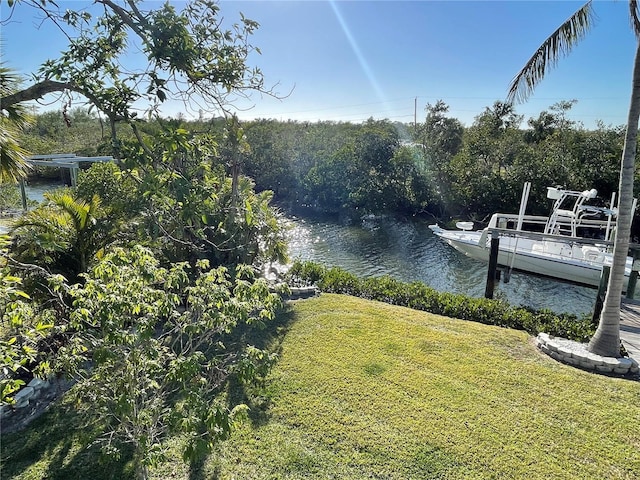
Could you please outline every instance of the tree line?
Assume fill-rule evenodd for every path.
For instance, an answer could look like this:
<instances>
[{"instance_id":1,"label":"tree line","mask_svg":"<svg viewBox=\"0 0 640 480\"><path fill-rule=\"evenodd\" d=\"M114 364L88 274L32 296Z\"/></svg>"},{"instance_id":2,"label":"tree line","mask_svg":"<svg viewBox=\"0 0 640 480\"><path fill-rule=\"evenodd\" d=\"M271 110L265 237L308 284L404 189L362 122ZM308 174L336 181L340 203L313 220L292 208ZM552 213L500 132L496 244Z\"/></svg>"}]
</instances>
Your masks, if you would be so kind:
<instances>
[{"instance_id":1,"label":"tree line","mask_svg":"<svg viewBox=\"0 0 640 480\"><path fill-rule=\"evenodd\" d=\"M272 191L276 202L284 208L354 216L372 213L424 214L442 220L465 218L483 223L493 212L516 212L524 182L532 182L528 213L547 214L550 206L545 194L549 185L578 190L597 188L601 202L607 202L618 188L619 164L623 146L624 128L600 124L590 131L567 117L575 101L560 101L526 122L509 103L496 102L476 116L472 125L465 127L458 120L447 115L448 105L439 101L427 106L424 121L412 124L370 119L360 124L340 122L302 122L261 119L244 122L241 127L245 147L239 154L239 164L243 174L252 179L258 191ZM35 122L23 132L21 141L31 151L41 153L71 152L86 155L108 154L112 147L100 121L81 108L67 112L65 123L61 112L47 112L36 116ZM144 125L143 129L150 134L171 128L222 135L225 127L222 119L191 121L180 119L160 119Z\"/></svg>"}]
</instances>

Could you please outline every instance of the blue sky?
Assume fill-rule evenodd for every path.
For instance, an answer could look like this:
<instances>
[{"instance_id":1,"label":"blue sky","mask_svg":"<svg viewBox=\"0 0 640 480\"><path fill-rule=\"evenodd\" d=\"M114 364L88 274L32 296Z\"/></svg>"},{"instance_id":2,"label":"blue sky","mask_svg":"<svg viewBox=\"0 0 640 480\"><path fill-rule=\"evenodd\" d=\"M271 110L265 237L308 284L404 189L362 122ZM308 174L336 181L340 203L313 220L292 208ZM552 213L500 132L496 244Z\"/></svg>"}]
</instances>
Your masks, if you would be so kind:
<instances>
[{"instance_id":1,"label":"blue sky","mask_svg":"<svg viewBox=\"0 0 640 480\"><path fill-rule=\"evenodd\" d=\"M583 2L559 1L254 1L223 0L220 7L227 21L235 21L239 12L261 24L251 41L263 54L251 57L251 64L261 68L268 84L287 97L279 100L254 95L250 102L238 103L240 119L270 118L306 121L329 120L359 122L371 117L413 123L416 97L418 122L424 119L426 105L441 99L450 106L449 114L468 125L487 107L505 98L511 80L545 38L581 6ZM599 1L594 6L597 19L591 33L548 74L529 101L515 108L526 120L559 101L577 99L568 117L592 129L599 119L606 125L620 126L625 123L630 92L631 72L636 42L629 25L627 1ZM22 7L14 22L2 28L2 57L7 64L25 74L33 72L42 61L55 56L65 45L61 37L45 27L37 29L28 9ZM58 1L62 7L77 7L90 2L79 1ZM2 18L7 12L6 2L2 1ZM175 115L177 107L166 113Z\"/></svg>"}]
</instances>

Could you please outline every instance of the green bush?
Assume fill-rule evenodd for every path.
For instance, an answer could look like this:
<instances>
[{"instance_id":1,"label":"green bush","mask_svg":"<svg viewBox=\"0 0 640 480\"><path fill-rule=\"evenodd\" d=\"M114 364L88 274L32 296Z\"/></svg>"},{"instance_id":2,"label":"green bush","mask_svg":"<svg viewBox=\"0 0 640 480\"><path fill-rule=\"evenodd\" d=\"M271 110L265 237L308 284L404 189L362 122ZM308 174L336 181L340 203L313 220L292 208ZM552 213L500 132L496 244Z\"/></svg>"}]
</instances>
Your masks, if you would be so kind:
<instances>
[{"instance_id":1,"label":"green bush","mask_svg":"<svg viewBox=\"0 0 640 480\"><path fill-rule=\"evenodd\" d=\"M437 291L419 282L404 283L388 276L361 279L337 267L327 268L318 263L296 261L288 272L288 282L293 285L317 285L320 290L330 293L340 293L407 307L414 309L480 323L523 330L533 335L543 332L581 342L587 342L596 330L590 318L566 314L556 314L549 310L536 310L526 307L514 307L503 301L469 297L464 295Z\"/></svg>"},{"instance_id":2,"label":"green bush","mask_svg":"<svg viewBox=\"0 0 640 480\"><path fill-rule=\"evenodd\" d=\"M17 184L7 183L0 183L0 215L7 211L18 209L22 208L22 202L19 187Z\"/></svg>"}]
</instances>

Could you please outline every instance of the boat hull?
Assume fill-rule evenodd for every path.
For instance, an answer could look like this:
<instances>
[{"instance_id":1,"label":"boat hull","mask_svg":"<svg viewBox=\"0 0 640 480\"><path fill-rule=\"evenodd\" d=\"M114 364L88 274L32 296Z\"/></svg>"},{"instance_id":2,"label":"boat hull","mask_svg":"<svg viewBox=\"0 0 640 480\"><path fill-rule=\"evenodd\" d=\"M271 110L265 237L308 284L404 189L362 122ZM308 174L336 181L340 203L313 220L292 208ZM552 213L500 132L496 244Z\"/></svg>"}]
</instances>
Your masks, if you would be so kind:
<instances>
[{"instance_id":1,"label":"boat hull","mask_svg":"<svg viewBox=\"0 0 640 480\"><path fill-rule=\"evenodd\" d=\"M498 260L499 265L513 268L520 271L551 277L566 281L595 287L599 286L603 265L611 266L612 255L601 251L595 247L578 247L559 241L536 241L515 236L500 237ZM434 233L453 248L471 258L485 262L489 262L490 250L487 235L481 231L460 231L444 230L437 226L429 226ZM628 257L626 270L625 289L631 269L632 260Z\"/></svg>"}]
</instances>

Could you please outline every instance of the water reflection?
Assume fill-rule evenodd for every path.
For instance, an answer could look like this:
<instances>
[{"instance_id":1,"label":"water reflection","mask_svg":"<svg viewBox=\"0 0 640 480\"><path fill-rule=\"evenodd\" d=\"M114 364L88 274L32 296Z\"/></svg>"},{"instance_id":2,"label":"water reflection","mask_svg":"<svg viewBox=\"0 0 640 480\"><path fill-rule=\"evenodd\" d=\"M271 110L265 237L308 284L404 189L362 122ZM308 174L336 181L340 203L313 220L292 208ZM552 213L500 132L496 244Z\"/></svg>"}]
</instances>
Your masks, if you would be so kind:
<instances>
[{"instance_id":1,"label":"water reflection","mask_svg":"<svg viewBox=\"0 0 640 480\"><path fill-rule=\"evenodd\" d=\"M344 224L324 218L310 218L288 217L290 255L295 259L316 261L331 266L338 266L361 277L388 275L403 281L421 281L437 290L482 297L485 289L487 265L464 256L442 242L429 230L426 222L418 220L410 221L381 217L369 217L357 225ZM595 290L558 281L514 272L508 284L501 282L496 286L495 297L503 299L514 305L524 305L539 309L547 308L557 312L580 314L591 314L595 300Z\"/></svg>"},{"instance_id":2,"label":"water reflection","mask_svg":"<svg viewBox=\"0 0 640 480\"><path fill-rule=\"evenodd\" d=\"M401 220L385 217L368 217L358 224L347 224L325 218L304 218L291 216L286 218L290 228L288 233L290 256L295 259L316 261L331 266L338 266L360 277L389 275L403 281L420 281L438 290L480 297L484 295L487 268L486 264L466 257L446 245L433 235L426 222L421 220ZM576 286L557 281L514 272L508 284L501 282L496 286L495 297L503 299L514 305L525 305L538 309L547 308L554 311L578 314L591 314L595 301L595 290L585 287ZM27 195L30 200L42 201L44 192L60 186L48 183L27 185Z\"/></svg>"}]
</instances>

